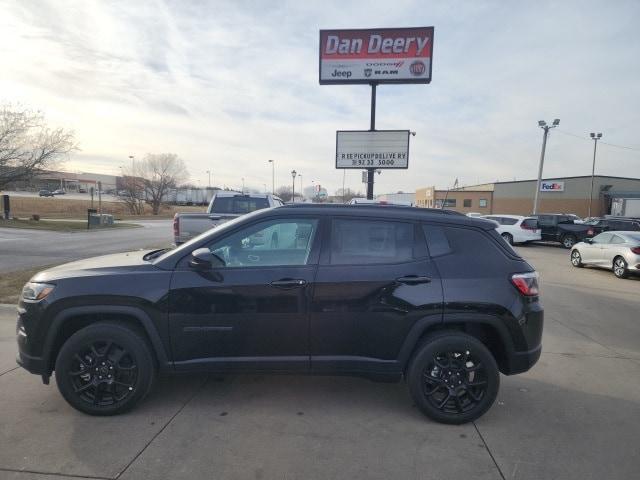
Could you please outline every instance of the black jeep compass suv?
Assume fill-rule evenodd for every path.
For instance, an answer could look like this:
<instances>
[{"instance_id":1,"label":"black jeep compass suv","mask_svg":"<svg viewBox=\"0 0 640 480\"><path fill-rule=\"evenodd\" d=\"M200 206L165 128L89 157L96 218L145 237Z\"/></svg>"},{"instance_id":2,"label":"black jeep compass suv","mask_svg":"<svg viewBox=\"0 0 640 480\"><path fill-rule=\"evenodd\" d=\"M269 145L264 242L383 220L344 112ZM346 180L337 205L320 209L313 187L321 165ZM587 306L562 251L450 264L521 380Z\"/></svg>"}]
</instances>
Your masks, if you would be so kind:
<instances>
[{"instance_id":1,"label":"black jeep compass suv","mask_svg":"<svg viewBox=\"0 0 640 480\"><path fill-rule=\"evenodd\" d=\"M280 372L359 375L378 380L406 380L415 403L429 418L449 424L472 421L490 409L499 389L499 371L506 375L527 371L540 357L543 319L535 270L506 244L494 229L495 223L444 211L405 207L292 205L258 211L225 223L172 250L122 253L70 263L38 273L24 288L18 310L17 337L19 348L18 363L47 382L53 370L60 393L73 407L93 415L112 415L129 409L149 393L157 373L190 372Z\"/></svg>"}]
</instances>

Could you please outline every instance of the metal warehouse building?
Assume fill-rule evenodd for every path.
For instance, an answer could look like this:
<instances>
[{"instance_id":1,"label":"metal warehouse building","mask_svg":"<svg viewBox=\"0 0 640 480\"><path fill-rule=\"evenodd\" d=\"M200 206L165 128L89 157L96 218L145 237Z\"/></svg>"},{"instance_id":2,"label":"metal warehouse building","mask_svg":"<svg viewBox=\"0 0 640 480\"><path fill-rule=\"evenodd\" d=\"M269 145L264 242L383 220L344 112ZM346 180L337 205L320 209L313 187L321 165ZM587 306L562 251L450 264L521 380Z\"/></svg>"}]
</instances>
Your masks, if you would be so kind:
<instances>
[{"instance_id":1,"label":"metal warehouse building","mask_svg":"<svg viewBox=\"0 0 640 480\"><path fill-rule=\"evenodd\" d=\"M491 183L461 187L453 190L437 190L433 187L416 189L416 205L420 207L435 208L443 207L464 213L475 212L486 214L515 214L528 215L532 213L537 180L523 180ZM574 177L550 178L542 179L539 197L538 213L573 213L583 217L588 216L591 190L591 176L578 176ZM635 199L640 199L640 179L598 175L594 177L591 216L599 216L607 214L624 215L637 215L629 210Z\"/></svg>"}]
</instances>

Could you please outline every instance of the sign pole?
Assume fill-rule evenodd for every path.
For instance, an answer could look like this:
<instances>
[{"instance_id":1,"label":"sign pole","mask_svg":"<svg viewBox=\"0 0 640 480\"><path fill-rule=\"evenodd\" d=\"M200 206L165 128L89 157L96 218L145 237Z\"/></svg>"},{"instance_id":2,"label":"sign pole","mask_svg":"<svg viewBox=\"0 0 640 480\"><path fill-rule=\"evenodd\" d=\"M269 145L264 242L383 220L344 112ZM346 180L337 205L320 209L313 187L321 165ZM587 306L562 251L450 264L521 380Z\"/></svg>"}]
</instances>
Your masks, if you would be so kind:
<instances>
[{"instance_id":1,"label":"sign pole","mask_svg":"<svg viewBox=\"0 0 640 480\"><path fill-rule=\"evenodd\" d=\"M377 85L374 81L370 84L371 86L371 104L370 127L370 131L375 131L375 125L376 103L376 91ZM375 168L367 168L367 200L373 200L374 182Z\"/></svg>"}]
</instances>

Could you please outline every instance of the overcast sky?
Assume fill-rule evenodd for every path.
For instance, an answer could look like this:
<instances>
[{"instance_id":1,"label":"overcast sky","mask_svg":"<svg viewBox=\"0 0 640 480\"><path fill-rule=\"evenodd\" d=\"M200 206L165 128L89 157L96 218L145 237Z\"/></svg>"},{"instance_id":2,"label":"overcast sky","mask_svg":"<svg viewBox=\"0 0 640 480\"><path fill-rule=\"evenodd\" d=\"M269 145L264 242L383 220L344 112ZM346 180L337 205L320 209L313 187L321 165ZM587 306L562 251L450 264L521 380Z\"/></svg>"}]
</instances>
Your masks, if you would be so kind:
<instances>
[{"instance_id":1,"label":"overcast sky","mask_svg":"<svg viewBox=\"0 0 640 480\"><path fill-rule=\"evenodd\" d=\"M322 28L345 28L435 26L433 76L431 85L384 85L378 88L377 129L414 129L408 171L386 171L376 177L376 194L433 185L446 188L458 176L461 184L536 177L542 134L536 121L561 118L561 126L549 138L544 176L590 175L592 142L586 140L590 131L603 131L603 141L633 149L599 145L597 173L640 178L640 1L523 1L519 2L389 1L131 1L0 0L0 102L21 103L43 111L52 125L74 129L81 148L66 164L67 170L117 173L130 154L140 158L146 153L175 152L185 160L193 182L206 187L208 170L213 170L214 184L238 187L243 176L248 185L261 190L272 183L269 159L276 160L276 185L290 184L292 168L302 173L305 186L314 181L327 187L330 194L342 186L342 171L335 170L335 130L369 128L369 86L319 86L318 81L318 31ZM359 171L346 171L347 187L363 190Z\"/></svg>"}]
</instances>

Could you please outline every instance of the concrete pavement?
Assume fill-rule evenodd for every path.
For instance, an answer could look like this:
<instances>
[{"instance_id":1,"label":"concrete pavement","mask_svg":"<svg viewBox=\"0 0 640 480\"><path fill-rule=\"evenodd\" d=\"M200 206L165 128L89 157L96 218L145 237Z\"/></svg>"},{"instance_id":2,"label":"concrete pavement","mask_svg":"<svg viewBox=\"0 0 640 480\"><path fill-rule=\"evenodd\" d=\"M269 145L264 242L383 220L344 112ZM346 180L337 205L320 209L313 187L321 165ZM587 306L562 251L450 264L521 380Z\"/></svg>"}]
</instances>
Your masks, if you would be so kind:
<instances>
[{"instance_id":1,"label":"concrete pavement","mask_svg":"<svg viewBox=\"0 0 640 480\"><path fill-rule=\"evenodd\" d=\"M618 280L610 272L570 267L567 250L545 246L531 246L518 249L542 274L542 296L546 311L543 354L539 363L527 374L502 378L501 390L493 408L476 423L460 426L444 426L427 420L412 405L405 384L379 384L352 377L230 376L221 379L204 375L163 379L145 402L128 415L106 418L87 417L68 407L54 385L42 386L40 379L14 367L14 307L0 307L0 478L14 480L62 478L159 479L243 478L454 479L634 479L640 467L638 448L640 408L640 279Z\"/></svg>"},{"instance_id":2,"label":"concrete pavement","mask_svg":"<svg viewBox=\"0 0 640 480\"><path fill-rule=\"evenodd\" d=\"M170 245L173 241L172 220L164 219L160 220L151 220L131 221L140 225L144 228L136 228L71 232L58 232L39 230L4 228L0 228L0 273L14 271L39 266L57 264L83 258L105 254L121 252L151 246L163 246Z\"/></svg>"}]
</instances>

